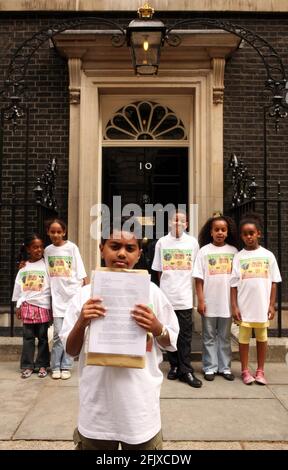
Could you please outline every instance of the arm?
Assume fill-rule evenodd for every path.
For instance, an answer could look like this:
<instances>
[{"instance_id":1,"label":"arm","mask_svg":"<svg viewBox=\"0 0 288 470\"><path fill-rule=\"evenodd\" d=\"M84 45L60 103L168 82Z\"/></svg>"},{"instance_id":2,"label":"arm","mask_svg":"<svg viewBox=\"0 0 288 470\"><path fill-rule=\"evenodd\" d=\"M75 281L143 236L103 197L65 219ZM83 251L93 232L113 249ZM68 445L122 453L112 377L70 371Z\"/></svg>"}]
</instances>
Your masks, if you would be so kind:
<instances>
[{"instance_id":1,"label":"arm","mask_svg":"<svg viewBox=\"0 0 288 470\"><path fill-rule=\"evenodd\" d=\"M21 260L18 267L19 270L26 266L26 261L25 260Z\"/></svg>"},{"instance_id":2,"label":"arm","mask_svg":"<svg viewBox=\"0 0 288 470\"><path fill-rule=\"evenodd\" d=\"M143 304L137 304L132 312L132 316L135 320L137 324L143 328L148 332L151 332L158 342L162 347L170 346L170 339L168 330L163 329L164 325L160 322L149 307Z\"/></svg>"},{"instance_id":3,"label":"arm","mask_svg":"<svg viewBox=\"0 0 288 470\"><path fill-rule=\"evenodd\" d=\"M242 320L240 311L238 306L237 299L237 287L231 287L231 300L232 314L234 319L240 321Z\"/></svg>"},{"instance_id":4,"label":"arm","mask_svg":"<svg viewBox=\"0 0 288 470\"><path fill-rule=\"evenodd\" d=\"M206 308L203 289L204 283L203 279L197 278L195 278L196 293L198 300L198 306L197 310L200 315L205 316Z\"/></svg>"},{"instance_id":5,"label":"arm","mask_svg":"<svg viewBox=\"0 0 288 470\"><path fill-rule=\"evenodd\" d=\"M75 244L73 247L74 255L73 257L75 261L75 270L77 274L76 274L78 279L82 281L82 287L88 284L89 284L89 282L85 269L84 265L79 249Z\"/></svg>"},{"instance_id":6,"label":"arm","mask_svg":"<svg viewBox=\"0 0 288 470\"><path fill-rule=\"evenodd\" d=\"M274 318L275 314L275 304L276 300L277 286L276 282L272 282L270 298L270 301L268 313L268 319L271 320Z\"/></svg>"},{"instance_id":7,"label":"arm","mask_svg":"<svg viewBox=\"0 0 288 470\"><path fill-rule=\"evenodd\" d=\"M16 315L17 318L20 319L21 319L21 308L20 307L16 307L15 311Z\"/></svg>"},{"instance_id":8,"label":"arm","mask_svg":"<svg viewBox=\"0 0 288 470\"><path fill-rule=\"evenodd\" d=\"M94 299L89 299L83 306L79 317L69 335L67 339L66 348L66 352L72 356L78 356L80 353L83 344L85 333L86 328L90 323L92 319L99 318L105 316L106 310L102 303L100 298L96 298Z\"/></svg>"},{"instance_id":9,"label":"arm","mask_svg":"<svg viewBox=\"0 0 288 470\"><path fill-rule=\"evenodd\" d=\"M18 308L17 305L18 301L20 298L22 293L20 280L20 276L19 271L16 277L13 291L12 298L12 302L15 302L14 306L15 308L16 317L19 319L21 319L21 310L20 305Z\"/></svg>"},{"instance_id":10,"label":"arm","mask_svg":"<svg viewBox=\"0 0 288 470\"><path fill-rule=\"evenodd\" d=\"M151 269L157 272L158 283L159 282L160 284L160 281L162 273L161 251L160 242L161 238L155 245L154 256L151 268L153 268Z\"/></svg>"},{"instance_id":11,"label":"arm","mask_svg":"<svg viewBox=\"0 0 288 470\"><path fill-rule=\"evenodd\" d=\"M89 284L89 279L90 278L86 277L82 279L82 286L84 286L88 284Z\"/></svg>"}]
</instances>

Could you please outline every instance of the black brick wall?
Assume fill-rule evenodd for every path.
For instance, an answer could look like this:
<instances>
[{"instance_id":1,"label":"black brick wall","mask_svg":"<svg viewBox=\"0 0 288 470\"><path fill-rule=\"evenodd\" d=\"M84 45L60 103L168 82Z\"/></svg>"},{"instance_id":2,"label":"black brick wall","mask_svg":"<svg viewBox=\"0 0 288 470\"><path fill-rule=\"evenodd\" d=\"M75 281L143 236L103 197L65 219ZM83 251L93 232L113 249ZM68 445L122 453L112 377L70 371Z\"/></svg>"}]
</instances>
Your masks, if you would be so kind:
<instances>
[{"instance_id":1,"label":"black brick wall","mask_svg":"<svg viewBox=\"0 0 288 470\"><path fill-rule=\"evenodd\" d=\"M68 74L66 62L49 45L48 40L33 56L27 71L28 96L25 103L29 109L28 188L28 200L32 203L28 210L28 233L37 228L36 213L33 190L36 182L36 178L41 176L50 158L55 156L58 166L58 172L56 194L59 208L60 216L66 219L67 215L68 163L69 106L68 99ZM4 204L11 202L12 190L12 182L16 182L16 200L20 203L24 202L25 180L26 132L26 124L27 114L21 119L19 127L13 132L12 125L5 124L2 169L2 199ZM3 15L0 20L0 89L3 85L4 72L7 68L13 50L37 31L58 21L58 19L32 16L26 17ZM10 298L10 292L9 279L6 274L10 272L10 262L9 251L11 240L11 208L4 206L2 210L1 224L0 271L0 305L8 303ZM18 207L16 214L16 237L15 241L17 253L24 236L24 215L23 207ZM1 107L6 104L1 101Z\"/></svg>"}]
</instances>

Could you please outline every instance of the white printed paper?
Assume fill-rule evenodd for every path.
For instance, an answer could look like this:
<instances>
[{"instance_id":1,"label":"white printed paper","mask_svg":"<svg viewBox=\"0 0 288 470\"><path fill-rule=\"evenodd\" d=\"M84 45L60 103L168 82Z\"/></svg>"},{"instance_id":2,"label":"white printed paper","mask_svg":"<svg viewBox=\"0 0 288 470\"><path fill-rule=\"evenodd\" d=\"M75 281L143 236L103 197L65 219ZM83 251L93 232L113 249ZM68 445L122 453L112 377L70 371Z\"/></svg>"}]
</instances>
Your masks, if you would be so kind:
<instances>
[{"instance_id":1,"label":"white printed paper","mask_svg":"<svg viewBox=\"0 0 288 470\"><path fill-rule=\"evenodd\" d=\"M145 273L106 271L92 271L92 281L91 298L98 296L103 299L103 303L106 308L106 316L91 321L89 337L88 351L93 353L114 354L120 354L141 356L145 356L146 344L146 330L138 326L130 311L139 303L148 305L149 301L149 295L150 275Z\"/></svg>"}]
</instances>

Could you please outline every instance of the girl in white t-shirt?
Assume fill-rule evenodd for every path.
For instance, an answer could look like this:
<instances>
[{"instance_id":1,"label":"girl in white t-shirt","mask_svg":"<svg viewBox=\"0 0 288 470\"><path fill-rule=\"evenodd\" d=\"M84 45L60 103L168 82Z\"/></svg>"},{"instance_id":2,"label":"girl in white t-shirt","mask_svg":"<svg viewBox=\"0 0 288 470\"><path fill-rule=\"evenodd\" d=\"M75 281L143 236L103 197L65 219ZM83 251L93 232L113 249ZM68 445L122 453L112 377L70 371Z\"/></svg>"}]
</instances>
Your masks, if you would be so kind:
<instances>
[{"instance_id":1,"label":"girl in white t-shirt","mask_svg":"<svg viewBox=\"0 0 288 470\"><path fill-rule=\"evenodd\" d=\"M275 312L274 306L276 298L276 283L281 282L281 277L276 259L272 253L259 245L259 240L261 236L261 223L259 217L255 214L244 216L240 224L240 235L245 247L235 257L233 263L233 269L231 279L231 300L233 317L240 326L239 333L239 347L243 382L248 385L256 381L259 384L263 385L268 384L264 375L264 365L267 347L267 328L269 325L269 320L274 318ZM257 368L255 376L252 376L248 368L249 348L249 344L252 332L252 328L254 328L257 345Z\"/></svg>"},{"instance_id":2,"label":"girl in white t-shirt","mask_svg":"<svg viewBox=\"0 0 288 470\"><path fill-rule=\"evenodd\" d=\"M233 220L229 217L220 215L209 219L202 228L199 235L199 243L201 248L197 255L193 271L193 275L196 285L196 292L198 299L198 311L202 317L203 353L203 366L204 378L209 381L213 381L216 373L220 374L226 379L231 381L234 380L234 376L231 372L231 327L230 290L230 280L233 258L237 250L238 243L236 226Z\"/></svg>"},{"instance_id":3,"label":"girl in white t-shirt","mask_svg":"<svg viewBox=\"0 0 288 470\"><path fill-rule=\"evenodd\" d=\"M46 264L50 280L52 299L53 321L54 328L53 343L51 354L52 379L68 379L72 376L70 371L73 365L73 359L65 353L59 334L61 330L67 305L70 300L86 282L86 274L83 262L78 247L73 243L65 239L67 229L65 222L60 219L55 218L46 222L47 233L52 243L52 244L46 247L44 254Z\"/></svg>"},{"instance_id":4,"label":"girl in white t-shirt","mask_svg":"<svg viewBox=\"0 0 288 470\"><path fill-rule=\"evenodd\" d=\"M44 249L43 239L37 234L33 234L25 240L21 249L21 261L25 261L24 267L19 270L15 282L12 300L17 302L16 307L16 317L23 320L23 345L21 359L22 378L29 378L35 369L39 369L38 375L41 379L46 376L50 361L50 356L48 344L48 337L47 333L50 321L52 321L50 283L43 257ZM36 337L38 340L38 349L36 359L34 363L35 343Z\"/></svg>"}]
</instances>

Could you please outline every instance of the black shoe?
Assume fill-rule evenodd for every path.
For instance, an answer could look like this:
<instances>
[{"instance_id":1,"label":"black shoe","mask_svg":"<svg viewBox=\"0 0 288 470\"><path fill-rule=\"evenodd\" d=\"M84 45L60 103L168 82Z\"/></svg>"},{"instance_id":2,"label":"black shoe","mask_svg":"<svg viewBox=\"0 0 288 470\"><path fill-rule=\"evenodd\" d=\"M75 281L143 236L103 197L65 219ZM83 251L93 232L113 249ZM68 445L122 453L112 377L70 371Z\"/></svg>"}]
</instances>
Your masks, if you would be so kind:
<instances>
[{"instance_id":1,"label":"black shoe","mask_svg":"<svg viewBox=\"0 0 288 470\"><path fill-rule=\"evenodd\" d=\"M208 381L214 381L215 378L215 374L213 373L204 373L204 379Z\"/></svg>"},{"instance_id":2,"label":"black shoe","mask_svg":"<svg viewBox=\"0 0 288 470\"><path fill-rule=\"evenodd\" d=\"M227 373L219 373L219 375L220 375L225 378L225 379L229 381L233 381L235 380L235 376L230 372L225 372Z\"/></svg>"},{"instance_id":3,"label":"black shoe","mask_svg":"<svg viewBox=\"0 0 288 470\"><path fill-rule=\"evenodd\" d=\"M195 377L191 372L187 372L179 377L179 380L186 383L191 386L195 388L199 388L202 387L202 381Z\"/></svg>"},{"instance_id":4,"label":"black shoe","mask_svg":"<svg viewBox=\"0 0 288 470\"><path fill-rule=\"evenodd\" d=\"M178 367L172 366L169 371L167 377L167 379L172 380L176 380L178 377Z\"/></svg>"}]
</instances>

